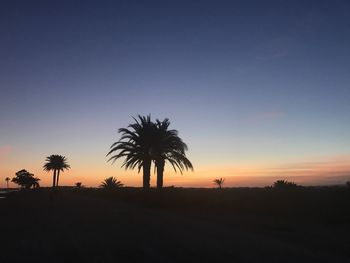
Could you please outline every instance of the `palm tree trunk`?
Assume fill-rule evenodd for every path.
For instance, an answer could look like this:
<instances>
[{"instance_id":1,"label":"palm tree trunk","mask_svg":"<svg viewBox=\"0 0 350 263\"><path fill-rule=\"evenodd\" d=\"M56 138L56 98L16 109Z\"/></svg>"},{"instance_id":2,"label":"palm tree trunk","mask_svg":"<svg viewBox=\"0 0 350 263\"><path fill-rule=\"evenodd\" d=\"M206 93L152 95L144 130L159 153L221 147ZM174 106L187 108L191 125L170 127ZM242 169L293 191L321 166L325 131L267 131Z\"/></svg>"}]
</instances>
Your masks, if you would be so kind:
<instances>
[{"instance_id":1,"label":"palm tree trunk","mask_svg":"<svg viewBox=\"0 0 350 263\"><path fill-rule=\"evenodd\" d=\"M7 179L7 189L9 189L9 181Z\"/></svg>"},{"instance_id":2,"label":"palm tree trunk","mask_svg":"<svg viewBox=\"0 0 350 263\"><path fill-rule=\"evenodd\" d=\"M53 180L53 187L55 187L56 181L56 169L54 169Z\"/></svg>"},{"instance_id":3,"label":"palm tree trunk","mask_svg":"<svg viewBox=\"0 0 350 263\"><path fill-rule=\"evenodd\" d=\"M148 160L144 160L143 165L143 189L149 189L150 187L150 171L151 165L151 161L150 159Z\"/></svg>"},{"instance_id":4,"label":"palm tree trunk","mask_svg":"<svg viewBox=\"0 0 350 263\"><path fill-rule=\"evenodd\" d=\"M56 187L58 187L59 178L60 172L60 170L57 171L57 176Z\"/></svg>"},{"instance_id":5,"label":"palm tree trunk","mask_svg":"<svg viewBox=\"0 0 350 263\"><path fill-rule=\"evenodd\" d=\"M157 170L157 189L161 189L163 186L163 178L165 162L164 160L159 160L156 162Z\"/></svg>"}]
</instances>

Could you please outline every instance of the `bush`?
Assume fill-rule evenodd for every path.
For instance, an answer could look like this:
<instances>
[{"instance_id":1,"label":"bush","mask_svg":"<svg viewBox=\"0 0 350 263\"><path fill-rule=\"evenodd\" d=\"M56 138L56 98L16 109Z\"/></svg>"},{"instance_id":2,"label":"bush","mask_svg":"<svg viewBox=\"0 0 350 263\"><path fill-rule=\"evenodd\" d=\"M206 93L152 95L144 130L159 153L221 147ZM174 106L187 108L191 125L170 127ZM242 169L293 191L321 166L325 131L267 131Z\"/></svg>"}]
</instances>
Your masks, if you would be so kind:
<instances>
[{"instance_id":1,"label":"bush","mask_svg":"<svg viewBox=\"0 0 350 263\"><path fill-rule=\"evenodd\" d=\"M39 188L40 185L39 184L40 179L35 177L34 178L34 174L32 174L24 169L22 169L16 173L16 175L11 181L14 183L19 185L22 189Z\"/></svg>"},{"instance_id":2,"label":"bush","mask_svg":"<svg viewBox=\"0 0 350 263\"><path fill-rule=\"evenodd\" d=\"M280 189L285 189L296 188L299 186L296 183L287 181L288 180L278 180L273 183L273 188Z\"/></svg>"},{"instance_id":3,"label":"bush","mask_svg":"<svg viewBox=\"0 0 350 263\"><path fill-rule=\"evenodd\" d=\"M107 190L114 190L118 188L123 186L123 184L114 177L108 177L110 178L106 178L101 184L100 187L101 187Z\"/></svg>"}]
</instances>

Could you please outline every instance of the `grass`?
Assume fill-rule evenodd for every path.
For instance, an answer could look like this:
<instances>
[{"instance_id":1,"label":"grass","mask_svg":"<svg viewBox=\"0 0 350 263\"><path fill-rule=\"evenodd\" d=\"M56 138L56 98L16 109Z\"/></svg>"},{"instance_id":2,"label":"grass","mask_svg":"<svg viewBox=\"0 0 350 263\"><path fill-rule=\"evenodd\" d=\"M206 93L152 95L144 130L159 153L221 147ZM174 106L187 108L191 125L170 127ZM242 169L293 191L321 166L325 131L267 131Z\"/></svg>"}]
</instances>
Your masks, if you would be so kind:
<instances>
[{"instance_id":1,"label":"grass","mask_svg":"<svg viewBox=\"0 0 350 263\"><path fill-rule=\"evenodd\" d=\"M51 262L76 261L95 262L139 261L168 262L191 261L282 262L350 262L350 190L344 187L315 187L279 190L258 188L206 189L168 188L160 191L153 189L146 193L141 189L124 187L112 192L89 188L76 189L63 187L55 191L48 189L10 193L7 198L0 200L2 253L0 255L0 262L22 261Z\"/></svg>"}]
</instances>

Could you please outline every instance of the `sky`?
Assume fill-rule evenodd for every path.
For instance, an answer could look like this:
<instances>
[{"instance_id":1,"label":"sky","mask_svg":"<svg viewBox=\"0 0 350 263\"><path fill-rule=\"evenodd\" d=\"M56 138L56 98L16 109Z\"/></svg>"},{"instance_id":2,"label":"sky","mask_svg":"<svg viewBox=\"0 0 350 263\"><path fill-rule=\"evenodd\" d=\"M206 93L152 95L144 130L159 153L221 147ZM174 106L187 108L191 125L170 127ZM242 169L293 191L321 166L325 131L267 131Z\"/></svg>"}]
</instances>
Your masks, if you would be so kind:
<instances>
[{"instance_id":1,"label":"sky","mask_svg":"<svg viewBox=\"0 0 350 263\"><path fill-rule=\"evenodd\" d=\"M122 160L112 164L107 162L106 154L111 144L119 139L118 129L133 122L132 116L151 114L153 119L170 118L172 129L176 129L189 148L188 155L194 166L194 171L177 174L166 168L164 184L187 187L213 187L213 178L226 177L225 186L259 186L270 185L277 179L288 179L305 185L338 184L350 180L350 15L350 1L189 1L29 1L3 0L0 6L0 187L5 185L5 176L13 177L18 170L26 169L41 179L41 186L51 185L52 175L41 170L47 155L60 154L66 156L72 168L60 176L61 184L68 186L80 181L87 186L98 186L103 179L114 176L128 186L142 186L142 175L135 170L127 171L121 168ZM152 174L152 186L155 178Z\"/></svg>"}]
</instances>

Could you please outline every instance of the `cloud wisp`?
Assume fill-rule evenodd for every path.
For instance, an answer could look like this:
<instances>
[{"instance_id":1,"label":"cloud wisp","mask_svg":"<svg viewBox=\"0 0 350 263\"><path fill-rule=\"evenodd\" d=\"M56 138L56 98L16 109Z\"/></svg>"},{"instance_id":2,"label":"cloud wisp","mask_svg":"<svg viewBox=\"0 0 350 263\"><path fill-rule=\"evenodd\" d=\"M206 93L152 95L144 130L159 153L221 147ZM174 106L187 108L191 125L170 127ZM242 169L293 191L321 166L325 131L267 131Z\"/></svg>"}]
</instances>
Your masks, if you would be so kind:
<instances>
[{"instance_id":1,"label":"cloud wisp","mask_svg":"<svg viewBox=\"0 0 350 263\"><path fill-rule=\"evenodd\" d=\"M0 146L0 160L2 160L6 158L13 150L13 147L9 145L3 145L5 146Z\"/></svg>"}]
</instances>

